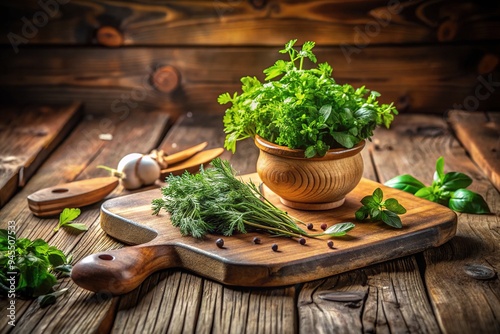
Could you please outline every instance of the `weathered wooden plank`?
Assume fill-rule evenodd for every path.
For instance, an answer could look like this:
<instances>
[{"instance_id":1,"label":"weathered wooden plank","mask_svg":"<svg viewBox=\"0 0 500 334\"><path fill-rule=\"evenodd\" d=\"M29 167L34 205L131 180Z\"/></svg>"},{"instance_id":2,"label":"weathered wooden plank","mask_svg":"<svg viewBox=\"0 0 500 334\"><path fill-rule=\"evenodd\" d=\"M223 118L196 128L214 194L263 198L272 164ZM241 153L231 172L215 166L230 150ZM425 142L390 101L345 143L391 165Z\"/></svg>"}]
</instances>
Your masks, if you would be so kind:
<instances>
[{"instance_id":1,"label":"weathered wooden plank","mask_svg":"<svg viewBox=\"0 0 500 334\"><path fill-rule=\"evenodd\" d=\"M122 116L139 109L150 110L161 108L178 113L189 112L219 114L226 109L217 103L217 96L224 92L241 91L240 77L248 75L263 78L262 70L273 64L277 58L287 58L277 52L281 47L204 48L180 47L151 49L145 48L103 50L91 48L76 49L66 48L41 48L27 50L15 56L9 56L3 52L3 61L9 64L9 69L0 75L1 88L0 97L15 102L25 102L27 94L30 101L38 103L60 103L78 99L84 100L89 110L115 114ZM440 112L464 105L468 96L486 81L493 81L500 70L496 65L484 67L485 59L500 58L500 49L493 45L465 45L394 47L368 47L359 53L346 57L339 47L322 47L320 43L316 51L318 59L329 62L334 67L334 76L339 83L349 83L356 87L364 85L382 94L381 101L386 103L395 102L400 111L425 112ZM180 74L180 87L170 94L158 91L150 83L156 70L163 65L173 66ZM477 108L495 110L500 102L500 94L494 91L489 98L478 100ZM57 64L66 63L62 68Z\"/></svg>"},{"instance_id":2,"label":"weathered wooden plank","mask_svg":"<svg viewBox=\"0 0 500 334\"><path fill-rule=\"evenodd\" d=\"M448 113L448 119L458 139L469 153L478 166L498 190L500 190L500 116L491 113L473 112L469 112L453 110Z\"/></svg>"},{"instance_id":3,"label":"weathered wooden plank","mask_svg":"<svg viewBox=\"0 0 500 334\"><path fill-rule=\"evenodd\" d=\"M6 205L7 210L0 213L2 226L15 215L18 237L42 238L67 253L73 253L76 261L86 255L102 250L121 247L121 244L106 236L99 227L99 205L97 204L84 208L78 222L86 224L90 229L86 233L76 234L63 230L55 234L52 230L57 224L57 219L42 219L34 217L29 211L26 202L26 195L33 191L32 187L47 186L46 181L71 176L68 181L95 176L104 171L95 169L95 164L114 165L120 157L133 151L146 152L156 147L163 135L170 116L164 113L145 113L136 111L125 118L103 116L82 124L73 133L53 155L25 188ZM108 326L109 318L107 312L112 312L115 303L105 291L99 294L94 294L78 288L67 278L64 283L70 287L70 291L60 303L46 309L39 309L36 302L28 301L19 302L20 309L17 314L16 331L24 332L36 328L35 332L51 332L63 330L69 332L95 332L101 325ZM113 141L104 142L98 139L98 135L104 131L108 131L114 135ZM81 154L74 161L68 160L73 154ZM5 308L2 307L1 315L5 316Z\"/></svg>"},{"instance_id":4,"label":"weathered wooden plank","mask_svg":"<svg viewBox=\"0 0 500 334\"><path fill-rule=\"evenodd\" d=\"M279 45L294 37L302 39L314 36L317 41L326 44L347 44L364 47L369 44L390 43L397 44L448 41L493 40L498 38L499 25L498 21L499 7L492 3L467 1L456 4L450 0L412 2L408 1L369 0L359 1L257 1L222 0L190 1L167 1L160 3L153 1L119 2L105 0L69 2L65 1L52 2L52 6L41 6L37 0L20 3L4 2L0 11L5 32L0 35L0 43L14 44L18 49L26 44L101 44L110 46L129 45L234 45L238 44L255 45Z\"/></svg>"},{"instance_id":5,"label":"weathered wooden plank","mask_svg":"<svg viewBox=\"0 0 500 334\"><path fill-rule=\"evenodd\" d=\"M66 106L32 106L24 107L14 106L1 108L0 131L0 209L13 196L19 187L23 187L46 158L71 130L82 115L80 103L74 103Z\"/></svg>"},{"instance_id":6,"label":"weathered wooden plank","mask_svg":"<svg viewBox=\"0 0 500 334\"><path fill-rule=\"evenodd\" d=\"M476 215L460 214L456 237L441 247L430 249L424 252L425 264L425 282L431 303L438 320L441 331L452 333L493 333L498 332L500 325L498 321L500 309L499 282L497 278L484 281L474 279L465 274L464 267L469 264L485 265L497 271L500 266L498 254L500 242L497 230L499 229L498 206L500 196L498 192L469 159L460 144L451 134L444 119L438 117L402 116L397 119L392 130L382 130L377 133L377 137L380 141L378 148L372 154L382 182L399 174L409 173L427 184L431 184L436 159L442 155L445 159L445 171L459 171L470 175L474 181L470 189L484 195L494 215Z\"/></svg>"},{"instance_id":7,"label":"weathered wooden plank","mask_svg":"<svg viewBox=\"0 0 500 334\"><path fill-rule=\"evenodd\" d=\"M298 304L300 329L300 333L435 333L439 331L438 326L426 297L425 287L420 277L418 266L414 257L409 257L358 270L305 284L300 292Z\"/></svg>"}]
</instances>

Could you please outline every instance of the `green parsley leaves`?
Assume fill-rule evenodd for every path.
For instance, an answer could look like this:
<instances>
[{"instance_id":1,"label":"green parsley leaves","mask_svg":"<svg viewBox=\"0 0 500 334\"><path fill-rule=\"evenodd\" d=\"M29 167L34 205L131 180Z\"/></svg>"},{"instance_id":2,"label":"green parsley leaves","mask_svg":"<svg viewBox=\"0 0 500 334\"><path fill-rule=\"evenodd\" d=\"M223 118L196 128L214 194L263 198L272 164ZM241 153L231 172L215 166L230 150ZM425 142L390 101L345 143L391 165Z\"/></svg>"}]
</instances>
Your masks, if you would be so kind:
<instances>
[{"instance_id":1,"label":"green parsley leaves","mask_svg":"<svg viewBox=\"0 0 500 334\"><path fill-rule=\"evenodd\" d=\"M218 99L219 104L232 103L231 107L226 110L224 117L225 147L234 152L237 141L258 135L267 140L279 145L305 150L305 157L322 156L331 148L351 148L359 142L372 136L375 128L382 125L388 128L397 112L393 104L379 104L377 100L380 94L362 87L356 89L348 84L340 85L331 77L333 69L328 63L322 63L311 69L304 69L304 60L307 59L313 63L318 61L312 51L315 45L313 41L305 42L300 50L294 48L296 41L291 39L279 53L289 54L290 61L277 60L275 64L264 70L266 83L261 82L255 77L242 77L242 94L235 93L231 95L227 93L221 94Z\"/></svg>"},{"instance_id":2,"label":"green parsley leaves","mask_svg":"<svg viewBox=\"0 0 500 334\"><path fill-rule=\"evenodd\" d=\"M371 196L366 196L360 201L363 205L355 214L356 219L361 221L368 218L372 221L382 221L388 225L397 228L402 228L402 223L399 215L406 213L406 209L394 198L390 198L384 201L383 198L383 191L377 187Z\"/></svg>"}]
</instances>

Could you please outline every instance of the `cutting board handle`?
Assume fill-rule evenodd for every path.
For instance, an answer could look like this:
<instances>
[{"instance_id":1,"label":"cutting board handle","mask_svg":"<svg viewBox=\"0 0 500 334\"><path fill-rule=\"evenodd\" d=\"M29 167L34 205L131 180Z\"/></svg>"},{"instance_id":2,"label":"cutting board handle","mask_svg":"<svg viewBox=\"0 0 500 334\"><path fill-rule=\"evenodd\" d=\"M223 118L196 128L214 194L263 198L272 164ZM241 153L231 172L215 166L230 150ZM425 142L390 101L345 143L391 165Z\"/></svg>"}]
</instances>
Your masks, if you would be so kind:
<instances>
[{"instance_id":1,"label":"cutting board handle","mask_svg":"<svg viewBox=\"0 0 500 334\"><path fill-rule=\"evenodd\" d=\"M157 271L178 266L178 258L173 245L152 245L145 244L114 250L107 251L87 256L75 265L72 270L71 277L74 282L81 287L88 290L100 293L110 293L113 295L120 295L131 291L140 285L148 276Z\"/></svg>"}]
</instances>

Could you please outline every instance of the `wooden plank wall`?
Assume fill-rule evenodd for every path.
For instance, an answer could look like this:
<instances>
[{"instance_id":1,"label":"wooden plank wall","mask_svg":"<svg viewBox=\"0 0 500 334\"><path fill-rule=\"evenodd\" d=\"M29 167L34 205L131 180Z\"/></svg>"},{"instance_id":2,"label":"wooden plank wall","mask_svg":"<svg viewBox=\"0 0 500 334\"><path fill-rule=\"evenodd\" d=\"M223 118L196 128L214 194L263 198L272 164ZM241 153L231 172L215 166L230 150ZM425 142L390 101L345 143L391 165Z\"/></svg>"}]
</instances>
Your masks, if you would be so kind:
<instances>
[{"instance_id":1,"label":"wooden plank wall","mask_svg":"<svg viewBox=\"0 0 500 334\"><path fill-rule=\"evenodd\" d=\"M221 113L226 108L217 104L217 96L222 92L239 90L239 77L247 75L263 78L262 69L272 64L277 57L286 57L276 53L288 39L298 38L299 43L309 40L317 41L317 54L320 61L328 61L334 68L334 75L339 83L349 82L355 86L365 85L382 93L382 102L394 101L401 112L444 113L447 109L484 110L499 110L500 100L500 5L499 1L411 0L338 0L304 1L229 0L167 1L142 0L128 1L96 0L28 0L24 1L2 1L0 5L0 59L3 69L0 73L0 98L6 103L66 103L76 100L83 101L87 111L113 113L122 117L136 109L148 110L165 109L175 113Z\"/></svg>"}]
</instances>

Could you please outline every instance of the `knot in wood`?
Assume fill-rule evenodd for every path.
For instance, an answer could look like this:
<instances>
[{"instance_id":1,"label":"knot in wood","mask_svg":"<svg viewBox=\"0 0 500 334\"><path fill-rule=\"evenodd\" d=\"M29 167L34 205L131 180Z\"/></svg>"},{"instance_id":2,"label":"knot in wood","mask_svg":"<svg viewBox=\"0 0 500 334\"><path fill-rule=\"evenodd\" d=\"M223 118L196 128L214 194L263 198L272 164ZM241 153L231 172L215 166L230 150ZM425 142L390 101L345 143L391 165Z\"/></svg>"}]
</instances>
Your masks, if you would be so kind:
<instances>
[{"instance_id":1,"label":"knot in wood","mask_svg":"<svg viewBox=\"0 0 500 334\"><path fill-rule=\"evenodd\" d=\"M464 266L464 270L467 275L475 279L480 280L486 280L494 278L496 275L494 269L488 266L483 265L479 264L470 264Z\"/></svg>"},{"instance_id":2,"label":"knot in wood","mask_svg":"<svg viewBox=\"0 0 500 334\"><path fill-rule=\"evenodd\" d=\"M178 71L174 67L170 66L162 66L153 73L152 80L154 87L159 91L165 93L170 93L174 91L178 88L180 80L180 76Z\"/></svg>"},{"instance_id":3,"label":"knot in wood","mask_svg":"<svg viewBox=\"0 0 500 334\"><path fill-rule=\"evenodd\" d=\"M123 37L122 33L118 31L119 30L114 27L110 26L101 26L97 31L96 38L98 43L104 46L111 47L118 47L122 45L123 43Z\"/></svg>"},{"instance_id":4,"label":"knot in wood","mask_svg":"<svg viewBox=\"0 0 500 334\"><path fill-rule=\"evenodd\" d=\"M493 71L497 66L499 62L499 60L498 56L490 53L486 53L480 60L478 64L477 69L478 73L482 75L487 74Z\"/></svg>"},{"instance_id":5,"label":"knot in wood","mask_svg":"<svg viewBox=\"0 0 500 334\"><path fill-rule=\"evenodd\" d=\"M447 20L442 23L439 27L437 33L437 37L438 41L443 42L449 41L453 40L456 36L459 28L459 26L457 22L453 20Z\"/></svg>"}]
</instances>

